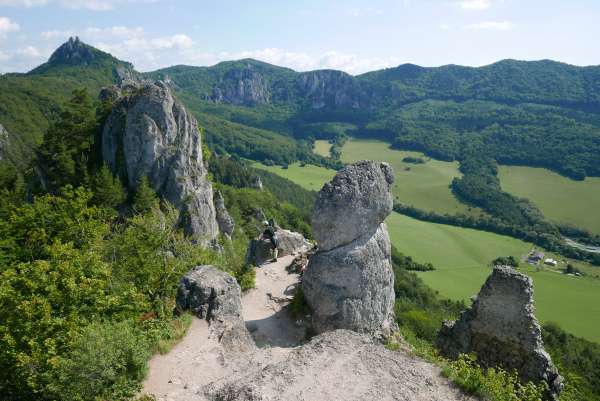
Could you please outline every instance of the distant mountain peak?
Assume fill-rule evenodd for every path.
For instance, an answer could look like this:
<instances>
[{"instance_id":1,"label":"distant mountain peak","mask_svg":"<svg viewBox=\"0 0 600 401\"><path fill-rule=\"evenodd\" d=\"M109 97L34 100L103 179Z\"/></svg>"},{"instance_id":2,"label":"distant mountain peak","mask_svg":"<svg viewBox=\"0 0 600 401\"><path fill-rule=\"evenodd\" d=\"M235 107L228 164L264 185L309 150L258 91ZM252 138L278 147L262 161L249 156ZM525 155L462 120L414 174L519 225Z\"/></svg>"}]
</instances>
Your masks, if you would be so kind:
<instances>
[{"instance_id":1,"label":"distant mountain peak","mask_svg":"<svg viewBox=\"0 0 600 401\"><path fill-rule=\"evenodd\" d=\"M61 63L59 64L78 65L86 65L91 63L98 55L98 51L92 47L82 42L77 36L74 37L70 37L68 41L61 45L51 56L48 63L54 64Z\"/></svg>"}]
</instances>

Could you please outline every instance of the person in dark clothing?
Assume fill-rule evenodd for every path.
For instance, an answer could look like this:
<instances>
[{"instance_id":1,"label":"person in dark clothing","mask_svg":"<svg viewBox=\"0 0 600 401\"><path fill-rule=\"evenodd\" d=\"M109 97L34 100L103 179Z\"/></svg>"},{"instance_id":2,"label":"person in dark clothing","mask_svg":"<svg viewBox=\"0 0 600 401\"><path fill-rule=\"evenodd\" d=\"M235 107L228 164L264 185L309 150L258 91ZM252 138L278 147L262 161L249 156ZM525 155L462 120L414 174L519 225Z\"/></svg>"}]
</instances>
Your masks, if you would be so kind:
<instances>
[{"instance_id":1,"label":"person in dark clothing","mask_svg":"<svg viewBox=\"0 0 600 401\"><path fill-rule=\"evenodd\" d=\"M278 247L279 243L278 239L274 225L270 224L270 223L266 221L262 223L265 227L262 235L264 239L265 238L270 240L273 252L273 257L272 262L276 262L278 258Z\"/></svg>"}]
</instances>

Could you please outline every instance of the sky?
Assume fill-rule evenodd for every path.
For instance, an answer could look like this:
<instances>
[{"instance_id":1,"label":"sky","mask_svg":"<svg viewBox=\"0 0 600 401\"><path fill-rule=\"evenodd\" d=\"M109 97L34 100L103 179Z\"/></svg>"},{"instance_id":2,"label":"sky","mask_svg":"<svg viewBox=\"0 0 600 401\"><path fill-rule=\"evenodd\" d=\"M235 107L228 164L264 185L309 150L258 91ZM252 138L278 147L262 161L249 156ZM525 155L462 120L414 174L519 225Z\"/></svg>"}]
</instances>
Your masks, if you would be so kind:
<instances>
[{"instance_id":1,"label":"sky","mask_svg":"<svg viewBox=\"0 0 600 401\"><path fill-rule=\"evenodd\" d=\"M84 41L134 65L138 71L148 71L177 64L198 65L213 65L220 61L249 57L301 71L324 68L333 68L356 74L406 63L433 66L452 64L482 66L507 58L526 60L551 59L578 65L600 65L600 0L318 0L0 0L0 73L25 72L46 61L53 51L70 36L78 36Z\"/></svg>"}]
</instances>

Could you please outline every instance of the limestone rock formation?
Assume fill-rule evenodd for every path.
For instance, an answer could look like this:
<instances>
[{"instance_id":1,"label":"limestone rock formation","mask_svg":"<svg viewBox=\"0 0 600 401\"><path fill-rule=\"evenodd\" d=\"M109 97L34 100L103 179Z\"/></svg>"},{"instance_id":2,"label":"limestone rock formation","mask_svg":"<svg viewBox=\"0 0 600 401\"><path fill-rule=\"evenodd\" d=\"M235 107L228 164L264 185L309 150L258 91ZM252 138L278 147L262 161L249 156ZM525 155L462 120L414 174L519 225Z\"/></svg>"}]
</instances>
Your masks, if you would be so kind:
<instances>
[{"instance_id":1,"label":"limestone rock formation","mask_svg":"<svg viewBox=\"0 0 600 401\"><path fill-rule=\"evenodd\" d=\"M281 360L271 362L263 366L255 364L251 369L225 377L222 381L215 382L197 391L205 394L206 398L213 401L251 401L266 400L275 401L321 401L325 400L370 401L390 400L403 401L465 401L474 399L464 395L439 374L439 368L401 352L391 351L364 335L344 330L337 330L314 337L311 342L295 349Z\"/></svg>"},{"instance_id":2,"label":"limestone rock formation","mask_svg":"<svg viewBox=\"0 0 600 401\"><path fill-rule=\"evenodd\" d=\"M207 320L211 325L211 330L226 348L236 350L248 350L254 348L254 343L245 325L242 315L241 290L236 280L228 274L213 266L205 265L196 267L184 275L179 284L176 300L178 312L189 310L200 318Z\"/></svg>"},{"instance_id":3,"label":"limestone rock formation","mask_svg":"<svg viewBox=\"0 0 600 401\"><path fill-rule=\"evenodd\" d=\"M455 359L459 354L474 352L478 357L479 363L486 367L501 366L509 370L516 369L524 381L545 381L549 388L548 399L556 399L563 386L562 379L548 354L544 349L540 326L534 314L532 279L508 266L497 266L485 282L471 308L462 313L456 322L445 322L438 336L437 345L443 355Z\"/></svg>"},{"instance_id":4,"label":"limestone rock formation","mask_svg":"<svg viewBox=\"0 0 600 401\"><path fill-rule=\"evenodd\" d=\"M232 69L226 72L219 85L213 88L212 100L219 102L242 105L267 104L271 102L271 88L269 83L261 73L255 70L251 64L249 64L241 69Z\"/></svg>"},{"instance_id":5,"label":"limestone rock formation","mask_svg":"<svg viewBox=\"0 0 600 401\"><path fill-rule=\"evenodd\" d=\"M254 176L252 179L250 186L255 189L259 190L263 190L263 184L261 179L260 176Z\"/></svg>"},{"instance_id":6,"label":"limestone rock formation","mask_svg":"<svg viewBox=\"0 0 600 401\"><path fill-rule=\"evenodd\" d=\"M0 161L4 159L7 146L8 146L9 135L5 128L0 124Z\"/></svg>"},{"instance_id":7,"label":"limestone rock formation","mask_svg":"<svg viewBox=\"0 0 600 401\"><path fill-rule=\"evenodd\" d=\"M366 333L386 333L395 328L394 311L394 278L391 263L391 247L387 230L384 220L392 209L391 188L394 180L392 168L386 163L363 161L346 167L339 172L330 183L325 184L319 193L312 217L313 233L319 250L310 260L304 276L303 285L305 297L313 312L312 324L317 333L341 328Z\"/></svg>"},{"instance_id":8,"label":"limestone rock formation","mask_svg":"<svg viewBox=\"0 0 600 401\"><path fill-rule=\"evenodd\" d=\"M86 65L91 63L96 57L96 55L93 48L85 44L77 37L70 37L69 40L62 45L53 53L49 59L49 63L54 63L58 62L77 65L83 64Z\"/></svg>"},{"instance_id":9,"label":"limestone rock formation","mask_svg":"<svg viewBox=\"0 0 600 401\"><path fill-rule=\"evenodd\" d=\"M364 97L359 84L354 77L342 71L328 70L318 70L299 74L296 81L296 85L302 97L307 99L311 108L315 109L319 109L327 107L332 108L350 108L357 109L361 107L364 102Z\"/></svg>"},{"instance_id":10,"label":"limestone rock formation","mask_svg":"<svg viewBox=\"0 0 600 401\"><path fill-rule=\"evenodd\" d=\"M224 199L220 191L216 191L214 199L214 203L216 215L216 219L218 224L219 230L226 238L230 239L233 233L235 228L235 224L233 219L228 212L225 205Z\"/></svg>"},{"instance_id":11,"label":"limestone rock formation","mask_svg":"<svg viewBox=\"0 0 600 401\"><path fill-rule=\"evenodd\" d=\"M153 83L136 84L130 81L120 88L112 88L113 93L103 92L105 96L115 96L116 100L104 127L102 135L102 151L103 159L111 169L122 177L130 189L134 190L142 177L147 176L151 184L158 194L175 206L181 213L182 224L188 234L201 243L209 244L217 237L218 229L213 201L212 185L206 176L207 172L202 159L201 139L196 120L173 95L169 87L161 81Z\"/></svg>"},{"instance_id":12,"label":"limestone rock formation","mask_svg":"<svg viewBox=\"0 0 600 401\"><path fill-rule=\"evenodd\" d=\"M283 229L277 229L276 234L279 240L279 256L285 256L308 251L312 246L310 242L306 240L302 234ZM270 240L258 239L254 239L250 241L247 251L246 258L247 263L259 266L263 264L272 258L271 254L272 248Z\"/></svg>"}]
</instances>

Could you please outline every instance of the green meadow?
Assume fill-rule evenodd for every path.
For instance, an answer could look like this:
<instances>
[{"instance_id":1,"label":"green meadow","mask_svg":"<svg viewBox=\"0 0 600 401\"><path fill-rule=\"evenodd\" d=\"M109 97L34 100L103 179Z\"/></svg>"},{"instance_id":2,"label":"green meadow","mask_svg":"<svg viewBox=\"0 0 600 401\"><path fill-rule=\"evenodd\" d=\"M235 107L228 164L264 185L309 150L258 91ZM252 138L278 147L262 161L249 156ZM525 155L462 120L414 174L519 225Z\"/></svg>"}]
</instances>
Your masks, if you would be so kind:
<instances>
[{"instance_id":1,"label":"green meadow","mask_svg":"<svg viewBox=\"0 0 600 401\"><path fill-rule=\"evenodd\" d=\"M450 187L453 178L462 176L458 169L458 162L445 162L431 159L419 152L392 150L387 142L375 140L349 139L342 148L342 161L349 163L360 160L371 160L384 161L390 163L394 169L396 178L394 189L395 199L403 203L414 206L424 210L452 214L473 212L468 206L459 202L452 193ZM427 161L423 164L416 164L406 163L402 161L406 157L416 157Z\"/></svg>"},{"instance_id":2,"label":"green meadow","mask_svg":"<svg viewBox=\"0 0 600 401\"><path fill-rule=\"evenodd\" d=\"M499 173L502 188L506 191L518 196L530 199L533 203L537 205L546 217L558 223L574 225L588 230L593 233L600 234L600 177L589 177L582 181L575 181L543 168L538 168L514 166L500 166Z\"/></svg>"},{"instance_id":3,"label":"green meadow","mask_svg":"<svg viewBox=\"0 0 600 401\"><path fill-rule=\"evenodd\" d=\"M330 152L332 145L328 140L315 140L314 147L314 152L319 155L326 157L330 157Z\"/></svg>"},{"instance_id":4,"label":"green meadow","mask_svg":"<svg viewBox=\"0 0 600 401\"><path fill-rule=\"evenodd\" d=\"M423 280L443 297L458 300L467 300L477 293L491 271L490 262L498 256L513 256L519 259L531 248L530 244L508 237L476 230L419 221L393 212L387 220L388 227L392 243L403 253L411 256L419 262L431 262L436 267L435 271L418 273ZM600 279L567 276L551 270L538 271L522 262L520 270L534 279L536 315L543 322L554 321L569 332L593 341L600 341Z\"/></svg>"},{"instance_id":5,"label":"green meadow","mask_svg":"<svg viewBox=\"0 0 600 401\"><path fill-rule=\"evenodd\" d=\"M312 165L306 165L302 167L299 163L290 164L287 169L280 166L266 166L260 163L253 163L252 167L262 169L276 174L292 181L306 189L310 190L319 191L322 187L324 183L332 179L336 172L335 170L334 170Z\"/></svg>"}]
</instances>

